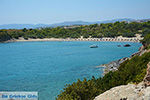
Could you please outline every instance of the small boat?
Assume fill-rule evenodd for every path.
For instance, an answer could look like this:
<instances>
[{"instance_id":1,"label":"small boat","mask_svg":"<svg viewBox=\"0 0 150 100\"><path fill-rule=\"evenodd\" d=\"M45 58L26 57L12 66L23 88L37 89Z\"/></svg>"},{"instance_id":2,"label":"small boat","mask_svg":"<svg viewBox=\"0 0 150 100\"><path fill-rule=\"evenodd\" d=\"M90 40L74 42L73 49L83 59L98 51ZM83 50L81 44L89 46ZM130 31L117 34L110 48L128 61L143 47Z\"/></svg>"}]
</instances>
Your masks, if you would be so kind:
<instances>
[{"instance_id":1,"label":"small boat","mask_svg":"<svg viewBox=\"0 0 150 100\"><path fill-rule=\"evenodd\" d=\"M96 45L91 45L90 48L98 48L98 46Z\"/></svg>"},{"instance_id":2,"label":"small boat","mask_svg":"<svg viewBox=\"0 0 150 100\"><path fill-rule=\"evenodd\" d=\"M128 44L125 44L124 47L130 47L132 45Z\"/></svg>"},{"instance_id":3,"label":"small boat","mask_svg":"<svg viewBox=\"0 0 150 100\"><path fill-rule=\"evenodd\" d=\"M116 45L119 47L121 47L121 45Z\"/></svg>"}]
</instances>

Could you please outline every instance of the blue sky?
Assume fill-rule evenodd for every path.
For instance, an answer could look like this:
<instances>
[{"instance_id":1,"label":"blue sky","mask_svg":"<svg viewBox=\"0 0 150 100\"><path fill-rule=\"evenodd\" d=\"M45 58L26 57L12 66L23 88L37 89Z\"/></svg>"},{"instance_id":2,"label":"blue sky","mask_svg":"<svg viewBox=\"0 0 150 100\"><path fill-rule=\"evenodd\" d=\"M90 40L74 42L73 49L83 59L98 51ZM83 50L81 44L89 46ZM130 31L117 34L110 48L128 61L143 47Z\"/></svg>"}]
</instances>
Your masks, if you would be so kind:
<instances>
[{"instance_id":1,"label":"blue sky","mask_svg":"<svg viewBox=\"0 0 150 100\"><path fill-rule=\"evenodd\" d=\"M80 21L78 20L87 21L96 21L109 20L119 18L130 18L137 19L150 18L150 8L149 3L150 5L150 0L0 0L0 24L40 24L38 23L48 24L57 23L67 21Z\"/></svg>"}]
</instances>

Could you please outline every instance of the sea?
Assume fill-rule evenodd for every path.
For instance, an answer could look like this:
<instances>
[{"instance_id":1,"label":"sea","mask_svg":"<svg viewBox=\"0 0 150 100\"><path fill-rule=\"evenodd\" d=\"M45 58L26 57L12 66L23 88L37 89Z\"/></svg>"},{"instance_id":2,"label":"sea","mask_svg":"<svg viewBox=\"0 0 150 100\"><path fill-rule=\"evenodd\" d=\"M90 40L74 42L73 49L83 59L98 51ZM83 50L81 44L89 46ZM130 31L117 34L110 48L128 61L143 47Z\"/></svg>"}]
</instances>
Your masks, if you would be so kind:
<instances>
[{"instance_id":1,"label":"sea","mask_svg":"<svg viewBox=\"0 0 150 100\"><path fill-rule=\"evenodd\" d=\"M44 41L40 42L36 41L37 42L18 42L4 43L0 43L0 91L33 91L38 92L38 96L39 100L55 100L58 94L62 91L66 84L70 84L77 81L78 79L83 80L84 78L91 79L93 75L96 78L103 77L103 67L96 67L100 65L108 63L112 61L117 60L124 57L130 57L130 55L138 51L138 50L141 45L140 43L130 42L111 42L89 41ZM90 48L89 46L94 44L99 46L97 48ZM124 47L125 44L130 44L132 47ZM121 44L121 47L116 46Z\"/></svg>"}]
</instances>

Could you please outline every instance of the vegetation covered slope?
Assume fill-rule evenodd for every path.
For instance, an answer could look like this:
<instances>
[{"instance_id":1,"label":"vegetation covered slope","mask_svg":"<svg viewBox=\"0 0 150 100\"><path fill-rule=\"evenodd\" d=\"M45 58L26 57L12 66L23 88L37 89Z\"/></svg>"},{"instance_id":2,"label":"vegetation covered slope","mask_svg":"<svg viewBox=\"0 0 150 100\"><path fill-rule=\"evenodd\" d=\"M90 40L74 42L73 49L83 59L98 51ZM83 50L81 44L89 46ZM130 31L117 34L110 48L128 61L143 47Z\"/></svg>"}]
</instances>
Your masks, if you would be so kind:
<instances>
[{"instance_id":1,"label":"vegetation covered slope","mask_svg":"<svg viewBox=\"0 0 150 100\"><path fill-rule=\"evenodd\" d=\"M66 86L61 94L59 94L57 99L60 100L91 100L98 95L113 87L121 85L129 84L127 83L131 82L138 83L142 81L146 73L147 64L150 60L150 52L148 53L146 53L141 56L136 56L129 60L128 60L121 64L118 70L114 72L110 72L103 77L97 79L93 78L90 80L88 80L84 79L83 81L77 80L79 81L72 83L74 84L68 85Z\"/></svg>"},{"instance_id":2,"label":"vegetation covered slope","mask_svg":"<svg viewBox=\"0 0 150 100\"><path fill-rule=\"evenodd\" d=\"M53 28L47 27L49 28L30 29L26 29L26 28L18 30L14 29L7 30L3 29L0 30L0 41L4 41L12 39L12 38L17 39L20 37L24 37L25 39L32 38L68 38L79 38L82 36L85 38L92 37L96 38L105 37L114 37L122 35L122 36L127 37L131 37L136 36L134 35L138 33L144 35L150 32L150 21L147 22L140 23L136 22L130 22L132 23L123 22L119 22L103 24L84 25L80 26L76 26L60 27Z\"/></svg>"},{"instance_id":3,"label":"vegetation covered slope","mask_svg":"<svg viewBox=\"0 0 150 100\"><path fill-rule=\"evenodd\" d=\"M150 49L150 32L147 34L146 34L143 40L141 40L142 43L146 49Z\"/></svg>"},{"instance_id":4,"label":"vegetation covered slope","mask_svg":"<svg viewBox=\"0 0 150 100\"><path fill-rule=\"evenodd\" d=\"M57 100L92 100L98 95L108 90L113 87L121 85L125 85L131 82L136 83L138 83L142 81L146 73L146 71L147 65L150 60L150 52L148 52L140 56L135 56L133 57L129 60L127 60L121 64L118 70L114 72L110 72L105 75L104 77L96 79L94 77L90 80L88 80L84 79L83 81L79 80L70 85L71 84L67 85L66 86L63 90L58 96ZM143 44L146 45L150 45L150 37L148 37L150 34L147 34L142 41Z\"/></svg>"}]
</instances>

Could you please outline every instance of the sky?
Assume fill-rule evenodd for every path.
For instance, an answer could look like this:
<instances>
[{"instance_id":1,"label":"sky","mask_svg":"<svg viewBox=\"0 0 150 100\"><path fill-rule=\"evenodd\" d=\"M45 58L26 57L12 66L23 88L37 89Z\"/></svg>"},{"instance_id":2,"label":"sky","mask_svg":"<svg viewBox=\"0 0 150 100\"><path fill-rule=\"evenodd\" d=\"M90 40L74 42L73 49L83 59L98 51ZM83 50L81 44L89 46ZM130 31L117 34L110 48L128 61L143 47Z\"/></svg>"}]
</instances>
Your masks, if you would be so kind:
<instances>
[{"instance_id":1,"label":"sky","mask_svg":"<svg viewBox=\"0 0 150 100\"><path fill-rule=\"evenodd\" d=\"M150 5L150 0L0 0L0 24L50 24L62 22L67 21L89 21L87 22L99 21L115 19L120 18L144 19L150 18L150 8L149 3Z\"/></svg>"}]
</instances>

